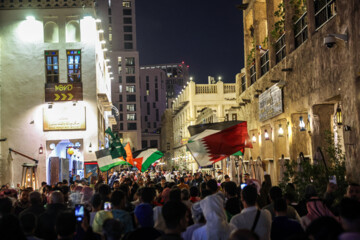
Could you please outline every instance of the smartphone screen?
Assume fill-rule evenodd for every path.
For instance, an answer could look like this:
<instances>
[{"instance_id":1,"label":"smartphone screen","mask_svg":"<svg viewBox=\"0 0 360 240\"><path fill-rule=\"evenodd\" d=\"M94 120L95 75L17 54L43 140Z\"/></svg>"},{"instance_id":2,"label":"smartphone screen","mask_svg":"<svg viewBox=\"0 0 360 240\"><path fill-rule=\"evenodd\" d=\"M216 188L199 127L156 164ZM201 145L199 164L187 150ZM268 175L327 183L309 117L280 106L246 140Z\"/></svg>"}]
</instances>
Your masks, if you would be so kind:
<instances>
[{"instance_id":1,"label":"smartphone screen","mask_svg":"<svg viewBox=\"0 0 360 240\"><path fill-rule=\"evenodd\" d=\"M104 210L107 211L111 211L111 203L109 202L105 202L104 205Z\"/></svg>"},{"instance_id":2,"label":"smartphone screen","mask_svg":"<svg viewBox=\"0 0 360 240\"><path fill-rule=\"evenodd\" d=\"M244 188L248 185L247 184L243 183L245 184L241 184L240 186L242 190Z\"/></svg>"},{"instance_id":3,"label":"smartphone screen","mask_svg":"<svg viewBox=\"0 0 360 240\"><path fill-rule=\"evenodd\" d=\"M75 207L75 216L78 222L82 222L82 221L84 217L84 205L80 204L76 204Z\"/></svg>"}]
</instances>

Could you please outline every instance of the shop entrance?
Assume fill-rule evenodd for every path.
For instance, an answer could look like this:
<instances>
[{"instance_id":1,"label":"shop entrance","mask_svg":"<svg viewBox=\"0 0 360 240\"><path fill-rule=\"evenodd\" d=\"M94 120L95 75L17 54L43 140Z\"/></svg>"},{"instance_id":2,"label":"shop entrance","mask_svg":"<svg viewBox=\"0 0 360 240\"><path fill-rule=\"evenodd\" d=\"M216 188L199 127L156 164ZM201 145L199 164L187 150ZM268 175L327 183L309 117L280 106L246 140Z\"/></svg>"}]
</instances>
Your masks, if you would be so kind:
<instances>
[{"instance_id":1,"label":"shop entrance","mask_svg":"<svg viewBox=\"0 0 360 240\"><path fill-rule=\"evenodd\" d=\"M73 182L76 178L77 174L80 178L80 179L84 178L84 168L83 145L83 139L73 139L71 140L52 140L46 142L46 147L48 159L47 160L47 182L51 184L56 184L56 183L65 179L69 182Z\"/></svg>"}]
</instances>

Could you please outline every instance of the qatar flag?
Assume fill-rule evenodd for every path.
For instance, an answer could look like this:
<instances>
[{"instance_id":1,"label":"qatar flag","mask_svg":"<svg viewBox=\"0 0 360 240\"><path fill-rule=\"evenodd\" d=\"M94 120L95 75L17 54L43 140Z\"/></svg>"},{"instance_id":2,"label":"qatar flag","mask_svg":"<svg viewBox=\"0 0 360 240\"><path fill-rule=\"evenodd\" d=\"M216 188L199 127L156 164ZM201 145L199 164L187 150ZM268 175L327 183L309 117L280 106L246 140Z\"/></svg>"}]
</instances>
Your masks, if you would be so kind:
<instances>
[{"instance_id":1,"label":"qatar flag","mask_svg":"<svg viewBox=\"0 0 360 240\"><path fill-rule=\"evenodd\" d=\"M206 129L202 132L195 135L190 138L187 144L189 150L196 161L200 166L208 166L229 156L240 152L243 154L245 148L253 148L247 131L247 122L241 122L227 128L219 130L215 129Z\"/></svg>"}]
</instances>

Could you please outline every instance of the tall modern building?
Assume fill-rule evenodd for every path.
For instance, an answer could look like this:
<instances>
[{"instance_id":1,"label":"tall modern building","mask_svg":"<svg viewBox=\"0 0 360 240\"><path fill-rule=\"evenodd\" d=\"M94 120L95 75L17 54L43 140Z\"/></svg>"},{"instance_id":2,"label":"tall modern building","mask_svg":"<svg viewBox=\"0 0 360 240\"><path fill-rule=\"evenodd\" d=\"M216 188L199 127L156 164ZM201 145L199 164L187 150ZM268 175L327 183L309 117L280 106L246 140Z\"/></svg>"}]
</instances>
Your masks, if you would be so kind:
<instances>
[{"instance_id":1,"label":"tall modern building","mask_svg":"<svg viewBox=\"0 0 360 240\"><path fill-rule=\"evenodd\" d=\"M184 61L180 62L182 63L164 64L152 65L142 66L141 69L161 69L165 72L166 76L166 96L167 108L171 108L172 106L173 101L180 93L187 84L189 80L189 65L186 65Z\"/></svg>"},{"instance_id":2,"label":"tall modern building","mask_svg":"<svg viewBox=\"0 0 360 240\"><path fill-rule=\"evenodd\" d=\"M113 126L113 130L120 133L120 137L126 142L130 143L131 147L136 150L141 149L141 124L140 93L139 70L139 55L137 50L136 39L135 0L110 0L108 1L98 1L96 6L97 14L102 22L105 41L106 49L109 53L109 59L113 76L111 85L112 103L115 107L113 110L117 120L117 125Z\"/></svg>"},{"instance_id":3,"label":"tall modern building","mask_svg":"<svg viewBox=\"0 0 360 240\"><path fill-rule=\"evenodd\" d=\"M142 128L142 149L150 147L158 148L160 145L160 139L161 117L166 109L166 73L162 70L158 68L150 69L145 69L141 68L140 72L141 94L141 114Z\"/></svg>"}]
</instances>

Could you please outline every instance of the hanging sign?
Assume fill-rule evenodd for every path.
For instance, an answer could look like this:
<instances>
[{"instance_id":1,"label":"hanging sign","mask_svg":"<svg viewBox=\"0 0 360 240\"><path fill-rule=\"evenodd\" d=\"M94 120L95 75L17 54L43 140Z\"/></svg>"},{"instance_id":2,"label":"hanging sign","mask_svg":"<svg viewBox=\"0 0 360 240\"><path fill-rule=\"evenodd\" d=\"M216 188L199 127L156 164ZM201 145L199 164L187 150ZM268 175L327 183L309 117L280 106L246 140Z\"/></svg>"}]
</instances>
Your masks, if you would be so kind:
<instances>
[{"instance_id":1,"label":"hanging sign","mask_svg":"<svg viewBox=\"0 0 360 240\"><path fill-rule=\"evenodd\" d=\"M282 89L277 86L278 85L274 85L271 87L259 96L259 117L260 121L264 121L272 118L282 113L283 113Z\"/></svg>"},{"instance_id":2,"label":"hanging sign","mask_svg":"<svg viewBox=\"0 0 360 240\"><path fill-rule=\"evenodd\" d=\"M81 82L79 83L46 83L45 86L45 102L74 101L82 101L83 99L82 84Z\"/></svg>"}]
</instances>

